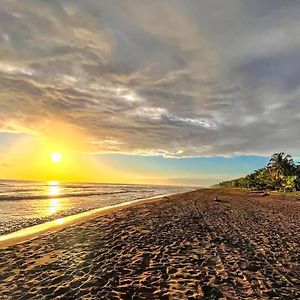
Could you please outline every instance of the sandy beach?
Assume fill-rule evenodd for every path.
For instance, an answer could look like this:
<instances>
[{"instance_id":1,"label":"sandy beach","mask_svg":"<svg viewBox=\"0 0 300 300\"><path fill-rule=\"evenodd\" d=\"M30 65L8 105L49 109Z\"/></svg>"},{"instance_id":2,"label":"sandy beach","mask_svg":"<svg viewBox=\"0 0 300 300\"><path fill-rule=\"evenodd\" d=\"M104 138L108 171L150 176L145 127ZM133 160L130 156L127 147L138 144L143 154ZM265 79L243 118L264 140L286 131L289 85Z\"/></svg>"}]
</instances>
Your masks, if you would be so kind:
<instances>
[{"instance_id":1,"label":"sandy beach","mask_svg":"<svg viewBox=\"0 0 300 300\"><path fill-rule=\"evenodd\" d=\"M145 202L87 220L83 222L20 244L0 249L0 299L244 299L300 299L300 204L300 195L271 195L247 191L220 189L202 189L202 190L171 196Z\"/></svg>"}]
</instances>

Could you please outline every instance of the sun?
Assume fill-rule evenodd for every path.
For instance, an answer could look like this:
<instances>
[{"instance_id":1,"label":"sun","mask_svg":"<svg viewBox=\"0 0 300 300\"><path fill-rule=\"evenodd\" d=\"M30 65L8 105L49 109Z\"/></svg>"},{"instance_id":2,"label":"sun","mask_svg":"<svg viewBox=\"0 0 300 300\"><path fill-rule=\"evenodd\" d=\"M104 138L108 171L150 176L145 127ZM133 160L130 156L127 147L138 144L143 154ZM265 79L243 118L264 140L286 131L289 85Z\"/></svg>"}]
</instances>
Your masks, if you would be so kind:
<instances>
[{"instance_id":1,"label":"sun","mask_svg":"<svg viewBox=\"0 0 300 300\"><path fill-rule=\"evenodd\" d=\"M62 159L62 155L60 153L56 152L51 154L51 158L52 162L57 163L59 163Z\"/></svg>"}]
</instances>

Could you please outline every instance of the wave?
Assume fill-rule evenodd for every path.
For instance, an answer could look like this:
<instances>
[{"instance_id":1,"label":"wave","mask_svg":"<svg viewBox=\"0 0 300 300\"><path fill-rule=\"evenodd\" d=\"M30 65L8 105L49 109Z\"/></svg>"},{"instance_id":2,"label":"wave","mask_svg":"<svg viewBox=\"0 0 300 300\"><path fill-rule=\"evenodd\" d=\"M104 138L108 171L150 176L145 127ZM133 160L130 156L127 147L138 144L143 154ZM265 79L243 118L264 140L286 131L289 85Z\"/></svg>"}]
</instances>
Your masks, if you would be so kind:
<instances>
[{"instance_id":1,"label":"wave","mask_svg":"<svg viewBox=\"0 0 300 300\"><path fill-rule=\"evenodd\" d=\"M132 191L122 191L108 192L104 192L98 193L100 192L82 193L70 193L55 195L25 195L21 196L13 195L10 196L6 195L0 195L0 201L7 201L28 200L32 200L51 199L56 198L54 199L61 198L82 197L97 196L108 195L119 194L123 194L135 192L139 192L140 191L136 191L130 190Z\"/></svg>"}]
</instances>

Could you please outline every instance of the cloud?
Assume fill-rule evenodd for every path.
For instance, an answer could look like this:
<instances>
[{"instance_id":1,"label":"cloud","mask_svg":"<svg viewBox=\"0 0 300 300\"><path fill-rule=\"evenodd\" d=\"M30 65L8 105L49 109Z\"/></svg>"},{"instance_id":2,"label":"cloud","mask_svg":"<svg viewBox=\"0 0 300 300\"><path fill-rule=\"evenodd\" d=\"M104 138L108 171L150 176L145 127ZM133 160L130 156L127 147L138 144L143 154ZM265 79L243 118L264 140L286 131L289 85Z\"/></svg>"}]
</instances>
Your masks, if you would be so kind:
<instances>
[{"instance_id":1,"label":"cloud","mask_svg":"<svg viewBox=\"0 0 300 300\"><path fill-rule=\"evenodd\" d=\"M144 107L137 109L137 110L136 114L142 119L160 121L164 120L167 122L180 124L184 125L188 125L199 126L208 129L216 129L217 125L213 122L206 120L195 118L189 118L180 117L176 115L170 114L167 110L163 108L153 107Z\"/></svg>"},{"instance_id":2,"label":"cloud","mask_svg":"<svg viewBox=\"0 0 300 300\"><path fill-rule=\"evenodd\" d=\"M27 68L24 68L16 66L9 64L4 63L0 63L0 71L4 73L13 74L21 74L30 76L33 75L33 71Z\"/></svg>"},{"instance_id":3,"label":"cloud","mask_svg":"<svg viewBox=\"0 0 300 300\"><path fill-rule=\"evenodd\" d=\"M299 77L300 43L298 38L300 5L295 1L287 1L286 5L282 5L282 1L245 1L230 0L225 3L216 0L190 1L184 3L178 0L168 1L111 1L87 0L37 1L29 0L24 3L14 0L2 2L0 10L0 131L28 132L45 137L55 138L59 127L85 136L78 148L82 151L127 153L144 155L185 156L201 156L251 154L268 155L273 152L281 150L299 155L300 141L299 137L300 85Z\"/></svg>"}]
</instances>

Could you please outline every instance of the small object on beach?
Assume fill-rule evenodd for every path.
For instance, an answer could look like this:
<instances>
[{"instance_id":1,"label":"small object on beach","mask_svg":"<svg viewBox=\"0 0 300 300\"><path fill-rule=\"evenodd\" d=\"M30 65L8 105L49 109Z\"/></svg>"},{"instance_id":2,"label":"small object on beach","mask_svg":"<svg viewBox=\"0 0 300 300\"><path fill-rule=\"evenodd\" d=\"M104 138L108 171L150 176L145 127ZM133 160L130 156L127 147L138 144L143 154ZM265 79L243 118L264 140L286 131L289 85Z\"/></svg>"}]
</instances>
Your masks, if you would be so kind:
<instances>
[{"instance_id":1,"label":"small object on beach","mask_svg":"<svg viewBox=\"0 0 300 300\"><path fill-rule=\"evenodd\" d=\"M261 195L262 197L267 196L269 196L269 193L265 192L262 194Z\"/></svg>"},{"instance_id":2,"label":"small object on beach","mask_svg":"<svg viewBox=\"0 0 300 300\"><path fill-rule=\"evenodd\" d=\"M215 201L217 202L221 202L221 200L217 198L219 197L215 196Z\"/></svg>"}]
</instances>

